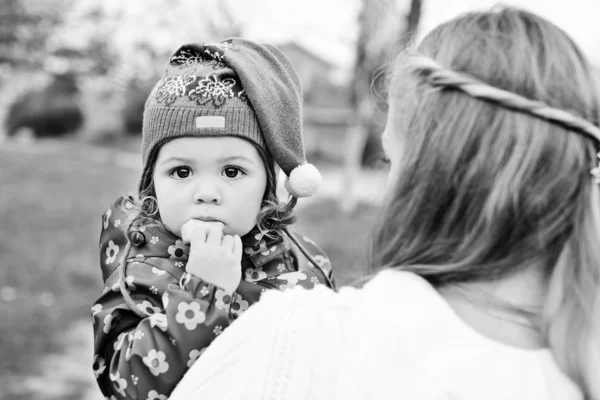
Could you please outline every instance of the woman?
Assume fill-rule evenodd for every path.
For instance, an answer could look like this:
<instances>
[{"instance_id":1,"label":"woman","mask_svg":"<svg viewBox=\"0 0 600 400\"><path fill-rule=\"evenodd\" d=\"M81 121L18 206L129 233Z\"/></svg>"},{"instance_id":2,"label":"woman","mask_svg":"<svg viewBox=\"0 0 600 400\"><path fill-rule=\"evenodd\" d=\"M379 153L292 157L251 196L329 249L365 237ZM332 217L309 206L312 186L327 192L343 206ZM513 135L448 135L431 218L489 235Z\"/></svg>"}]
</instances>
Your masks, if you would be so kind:
<instances>
[{"instance_id":1,"label":"woman","mask_svg":"<svg viewBox=\"0 0 600 400\"><path fill-rule=\"evenodd\" d=\"M186 398L251 399L375 399L391 397L405 399L600 399L600 306L600 170L596 154L600 149L600 108L589 66L579 49L561 29L531 13L509 8L464 15L435 28L416 49L405 50L394 65L389 93L390 109L382 142L391 162L386 205L373 239L373 279L361 289L343 288L338 294L324 288L267 294L214 343L193 366L170 399Z\"/></svg>"}]
</instances>

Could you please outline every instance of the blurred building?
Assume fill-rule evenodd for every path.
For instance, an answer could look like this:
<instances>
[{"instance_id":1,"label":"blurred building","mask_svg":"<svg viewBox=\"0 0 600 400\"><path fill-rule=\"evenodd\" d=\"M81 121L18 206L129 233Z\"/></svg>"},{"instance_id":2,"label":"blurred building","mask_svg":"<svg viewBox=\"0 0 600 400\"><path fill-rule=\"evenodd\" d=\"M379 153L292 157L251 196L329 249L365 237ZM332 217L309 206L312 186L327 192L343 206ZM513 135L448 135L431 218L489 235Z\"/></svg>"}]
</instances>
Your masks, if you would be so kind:
<instances>
[{"instance_id":1,"label":"blurred building","mask_svg":"<svg viewBox=\"0 0 600 400\"><path fill-rule=\"evenodd\" d=\"M304 91L305 100L310 101L316 88L322 85L331 86L331 76L334 71L334 65L332 61L326 59L310 49L302 45L296 41L289 41L278 46L286 55L290 59L296 70L300 78Z\"/></svg>"}]
</instances>

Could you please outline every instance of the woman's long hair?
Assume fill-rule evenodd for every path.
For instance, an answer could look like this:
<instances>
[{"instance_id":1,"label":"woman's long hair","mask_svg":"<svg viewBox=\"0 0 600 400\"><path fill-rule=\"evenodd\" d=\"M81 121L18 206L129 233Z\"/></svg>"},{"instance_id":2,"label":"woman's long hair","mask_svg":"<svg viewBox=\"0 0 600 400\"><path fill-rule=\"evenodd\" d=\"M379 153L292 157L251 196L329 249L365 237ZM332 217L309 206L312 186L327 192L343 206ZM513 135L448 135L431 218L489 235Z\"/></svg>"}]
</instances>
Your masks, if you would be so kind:
<instances>
[{"instance_id":1,"label":"woman's long hair","mask_svg":"<svg viewBox=\"0 0 600 400\"><path fill-rule=\"evenodd\" d=\"M379 226L375 230L372 251L374 271L388 266L415 272L437 286L449 283L497 279L535 265L541 265L548 284L547 300L541 315L541 330L561 368L580 386L588 399L600 400L600 191L590 172L597 164L598 143L589 132L599 127L600 109L591 68L574 42L558 27L531 13L508 8L467 14L440 26L426 36L419 46L402 52L394 66L389 97L395 130L390 137L402 155L398 169L400 177L388 190L388 197Z\"/></svg>"}]
</instances>

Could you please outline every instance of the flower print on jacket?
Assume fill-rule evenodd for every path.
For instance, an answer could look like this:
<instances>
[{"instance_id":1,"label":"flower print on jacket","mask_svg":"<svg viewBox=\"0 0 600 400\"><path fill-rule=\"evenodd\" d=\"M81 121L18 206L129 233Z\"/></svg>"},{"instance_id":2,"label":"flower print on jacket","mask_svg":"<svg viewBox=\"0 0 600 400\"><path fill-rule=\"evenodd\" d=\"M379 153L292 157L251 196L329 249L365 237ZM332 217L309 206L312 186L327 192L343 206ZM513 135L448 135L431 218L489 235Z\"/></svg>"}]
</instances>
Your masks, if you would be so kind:
<instances>
[{"instance_id":1,"label":"flower print on jacket","mask_svg":"<svg viewBox=\"0 0 600 400\"><path fill-rule=\"evenodd\" d=\"M109 208L105 213L104 215L103 224L104 229L107 229L109 225L110 217L112 214L112 209Z\"/></svg>"},{"instance_id":2,"label":"flower print on jacket","mask_svg":"<svg viewBox=\"0 0 600 400\"><path fill-rule=\"evenodd\" d=\"M258 252L262 252L267 251L267 246L266 241L263 239L264 235L260 232L253 236L256 241L255 245L249 246L245 246L244 249L244 253L250 255L254 254Z\"/></svg>"},{"instance_id":3,"label":"flower print on jacket","mask_svg":"<svg viewBox=\"0 0 600 400\"><path fill-rule=\"evenodd\" d=\"M167 250L170 256L170 260L183 261L187 261L189 254L189 245L185 244L182 240L177 240L174 244L169 246Z\"/></svg>"},{"instance_id":4,"label":"flower print on jacket","mask_svg":"<svg viewBox=\"0 0 600 400\"><path fill-rule=\"evenodd\" d=\"M187 362L188 369L190 367L191 367L204 352L207 349L205 348L201 349L200 351L196 349L191 350L189 354L189 359Z\"/></svg>"},{"instance_id":5,"label":"flower print on jacket","mask_svg":"<svg viewBox=\"0 0 600 400\"><path fill-rule=\"evenodd\" d=\"M95 304L91 309L91 311L92 317L96 315L100 312L101 312L103 307L102 304Z\"/></svg>"},{"instance_id":6,"label":"flower print on jacket","mask_svg":"<svg viewBox=\"0 0 600 400\"><path fill-rule=\"evenodd\" d=\"M97 378L103 373L106 368L106 366L105 359L99 355L95 355L93 361L93 371L96 378Z\"/></svg>"},{"instance_id":7,"label":"flower print on jacket","mask_svg":"<svg viewBox=\"0 0 600 400\"><path fill-rule=\"evenodd\" d=\"M120 372L115 373L117 374L110 374L110 378L116 391L117 391L121 396L126 397L125 390L127 387L127 381L123 378L120 377Z\"/></svg>"},{"instance_id":8,"label":"flower print on jacket","mask_svg":"<svg viewBox=\"0 0 600 400\"><path fill-rule=\"evenodd\" d=\"M266 248L260 253L264 256L270 255L269 254L274 252L278 249L277 248L276 246L272 246L271 248Z\"/></svg>"},{"instance_id":9,"label":"flower print on jacket","mask_svg":"<svg viewBox=\"0 0 600 400\"><path fill-rule=\"evenodd\" d=\"M155 313L157 314L150 315L149 320L150 318L150 325L153 329L153 327L157 327L161 329L162 331L166 331L168 327L167 315L160 313Z\"/></svg>"},{"instance_id":10,"label":"flower print on jacket","mask_svg":"<svg viewBox=\"0 0 600 400\"><path fill-rule=\"evenodd\" d=\"M169 363L166 360L166 354L161 351L157 351L156 349L152 349L145 358L144 356L142 360L153 375L157 376L168 371L169 367Z\"/></svg>"},{"instance_id":11,"label":"flower print on jacket","mask_svg":"<svg viewBox=\"0 0 600 400\"><path fill-rule=\"evenodd\" d=\"M245 271L245 275L244 279L248 282L255 282L263 280L267 278L267 274L263 271L262 266L258 266L260 267L253 268L249 268Z\"/></svg>"},{"instance_id":12,"label":"flower print on jacket","mask_svg":"<svg viewBox=\"0 0 600 400\"><path fill-rule=\"evenodd\" d=\"M249 302L245 300L239 295L237 295L235 299L235 302L231 304L230 309L233 314L238 316L242 314L249 306Z\"/></svg>"},{"instance_id":13,"label":"flower print on jacket","mask_svg":"<svg viewBox=\"0 0 600 400\"><path fill-rule=\"evenodd\" d=\"M145 300L141 303L137 304L138 308L142 310L145 314L150 315L152 315L161 311L160 307L153 306L153 304L146 300Z\"/></svg>"},{"instance_id":14,"label":"flower print on jacket","mask_svg":"<svg viewBox=\"0 0 600 400\"><path fill-rule=\"evenodd\" d=\"M291 288L295 287L298 283L300 281L306 280L307 276L303 272L297 271L298 272L293 272L282 274L277 277L278 279L287 281L287 285L282 285L281 289L287 288Z\"/></svg>"},{"instance_id":15,"label":"flower print on jacket","mask_svg":"<svg viewBox=\"0 0 600 400\"><path fill-rule=\"evenodd\" d=\"M232 299L232 294L228 293L221 289L217 289L216 293L215 294L215 300L216 298L215 306L220 309L228 310L230 308Z\"/></svg>"},{"instance_id":16,"label":"flower print on jacket","mask_svg":"<svg viewBox=\"0 0 600 400\"><path fill-rule=\"evenodd\" d=\"M108 246L106 249L106 264L112 264L116 259L116 257L119 251L119 246L117 245L111 240L110 242L109 240Z\"/></svg>"},{"instance_id":17,"label":"flower print on jacket","mask_svg":"<svg viewBox=\"0 0 600 400\"><path fill-rule=\"evenodd\" d=\"M147 399L144 400L168 400L168 398L166 395L160 394L155 390L150 390L152 391L149 391Z\"/></svg>"},{"instance_id":18,"label":"flower print on jacket","mask_svg":"<svg viewBox=\"0 0 600 400\"><path fill-rule=\"evenodd\" d=\"M128 292L132 290L136 290L137 289L135 285L134 286L134 281L135 277L133 276L127 276L125 280L125 287ZM121 279L119 278L112 287L112 291L116 292L120 292L120 287Z\"/></svg>"},{"instance_id":19,"label":"flower print on jacket","mask_svg":"<svg viewBox=\"0 0 600 400\"><path fill-rule=\"evenodd\" d=\"M113 314L107 314L105 317L103 322L104 322L103 330L105 334L108 334L112 328L113 328L116 323L116 319L114 318Z\"/></svg>"},{"instance_id":20,"label":"flower print on jacket","mask_svg":"<svg viewBox=\"0 0 600 400\"><path fill-rule=\"evenodd\" d=\"M185 302L179 303L178 308L178 312L176 315L176 321L181 324L182 324L189 330L194 330L197 326L205 321L206 317L205 313L201 311L201 305L197 302L194 301L189 303Z\"/></svg>"},{"instance_id":21,"label":"flower print on jacket","mask_svg":"<svg viewBox=\"0 0 600 400\"><path fill-rule=\"evenodd\" d=\"M329 259L321 255L316 255L316 256L312 258L314 259L320 268L324 268L326 265L330 263Z\"/></svg>"}]
</instances>

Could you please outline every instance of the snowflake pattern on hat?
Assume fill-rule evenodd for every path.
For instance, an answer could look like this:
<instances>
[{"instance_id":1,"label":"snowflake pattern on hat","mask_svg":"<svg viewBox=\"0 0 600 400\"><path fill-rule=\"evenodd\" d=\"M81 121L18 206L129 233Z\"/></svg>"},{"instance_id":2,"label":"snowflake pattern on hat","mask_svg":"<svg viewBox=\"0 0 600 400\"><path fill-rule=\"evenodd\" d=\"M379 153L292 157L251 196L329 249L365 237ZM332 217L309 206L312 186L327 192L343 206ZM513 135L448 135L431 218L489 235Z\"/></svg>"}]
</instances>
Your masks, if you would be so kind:
<instances>
[{"instance_id":1,"label":"snowflake pattern on hat","mask_svg":"<svg viewBox=\"0 0 600 400\"><path fill-rule=\"evenodd\" d=\"M216 74L213 74L202 78L193 75L173 76L165 78L156 91L155 96L158 103L163 102L168 106L172 105L178 97L186 97L200 105L204 105L211 103L213 107L220 108L225 104L227 100L236 97L241 101L246 102L247 97L239 82L234 77L222 77Z\"/></svg>"},{"instance_id":2,"label":"snowflake pattern on hat","mask_svg":"<svg viewBox=\"0 0 600 400\"><path fill-rule=\"evenodd\" d=\"M177 51L171 58L169 62L172 66L178 66L182 68L195 64L201 64L211 66L214 70L227 67L220 59L216 59L212 58L206 54L193 47L188 48L182 48Z\"/></svg>"},{"instance_id":3,"label":"snowflake pattern on hat","mask_svg":"<svg viewBox=\"0 0 600 400\"><path fill-rule=\"evenodd\" d=\"M233 88L236 83L236 79L230 78L221 79L218 76L213 74L197 82L197 85L188 92L188 96L190 100L194 100L199 105L203 105L211 102L214 107L219 108L223 106L227 100L232 98L235 96Z\"/></svg>"},{"instance_id":4,"label":"snowflake pattern on hat","mask_svg":"<svg viewBox=\"0 0 600 400\"><path fill-rule=\"evenodd\" d=\"M233 43L234 42L230 39L217 44L211 44L205 43L203 44L205 48L204 52L211 58L220 62L225 62L225 55L228 50L238 51L239 47Z\"/></svg>"},{"instance_id":5,"label":"snowflake pattern on hat","mask_svg":"<svg viewBox=\"0 0 600 400\"><path fill-rule=\"evenodd\" d=\"M158 88L155 94L155 97L158 102L164 102L168 106L174 103L177 98L185 96L188 90L187 88L195 82L197 78L196 76L182 75L168 77L163 80L161 84Z\"/></svg>"},{"instance_id":6,"label":"snowflake pattern on hat","mask_svg":"<svg viewBox=\"0 0 600 400\"><path fill-rule=\"evenodd\" d=\"M240 48L233 43L232 40L227 40L217 44L203 44L204 50L203 52L198 46L194 45L185 46L179 49L169 60L170 65L182 68L195 64L209 65L214 69L226 68L227 66L224 62L226 50L232 50L236 51Z\"/></svg>"}]
</instances>

